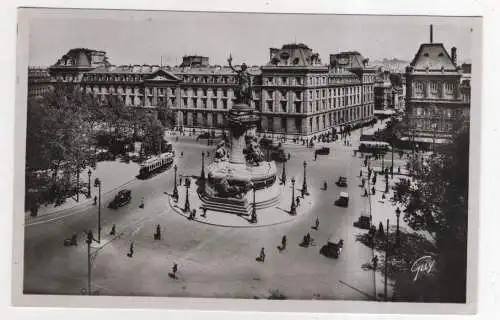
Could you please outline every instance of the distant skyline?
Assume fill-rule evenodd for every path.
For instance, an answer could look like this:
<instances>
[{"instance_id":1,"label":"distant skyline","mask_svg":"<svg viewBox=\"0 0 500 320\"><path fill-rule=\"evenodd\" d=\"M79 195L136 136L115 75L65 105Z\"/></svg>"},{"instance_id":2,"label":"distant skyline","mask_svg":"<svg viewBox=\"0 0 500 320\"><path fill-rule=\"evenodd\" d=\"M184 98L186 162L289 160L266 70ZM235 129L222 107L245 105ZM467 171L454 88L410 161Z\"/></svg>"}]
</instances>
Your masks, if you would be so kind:
<instances>
[{"instance_id":1,"label":"distant skyline","mask_svg":"<svg viewBox=\"0 0 500 320\"><path fill-rule=\"evenodd\" d=\"M452 46L457 47L457 61L462 62L471 62L471 54L474 43L474 30L480 22L479 18L460 17L393 16L341 15L315 15L189 12L78 10L58 10L49 13L45 11L31 20L29 43L29 66L50 66L71 49L80 47L105 51L111 63L116 65L129 64L152 64L179 65L184 55L197 54L209 57L211 64L227 65L227 56L232 53L234 64L264 65L269 61L269 47L282 47L286 43L304 43L320 55L323 63L329 63L329 54L344 51L358 51L370 61L395 58L411 62L421 43L429 43L429 25L434 24L434 42L443 43L448 52Z\"/></svg>"}]
</instances>

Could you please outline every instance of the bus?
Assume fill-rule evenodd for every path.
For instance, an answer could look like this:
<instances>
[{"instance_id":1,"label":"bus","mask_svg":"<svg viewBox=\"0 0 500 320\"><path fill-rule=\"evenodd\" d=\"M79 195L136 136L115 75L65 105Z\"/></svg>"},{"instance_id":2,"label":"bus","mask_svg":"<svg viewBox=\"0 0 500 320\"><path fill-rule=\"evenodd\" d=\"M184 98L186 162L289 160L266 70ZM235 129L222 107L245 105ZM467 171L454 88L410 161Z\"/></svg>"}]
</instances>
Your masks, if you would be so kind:
<instances>
[{"instance_id":1,"label":"bus","mask_svg":"<svg viewBox=\"0 0 500 320\"><path fill-rule=\"evenodd\" d=\"M358 151L362 153L381 153L390 152L392 149L389 143L381 141L360 141L360 143Z\"/></svg>"}]
</instances>

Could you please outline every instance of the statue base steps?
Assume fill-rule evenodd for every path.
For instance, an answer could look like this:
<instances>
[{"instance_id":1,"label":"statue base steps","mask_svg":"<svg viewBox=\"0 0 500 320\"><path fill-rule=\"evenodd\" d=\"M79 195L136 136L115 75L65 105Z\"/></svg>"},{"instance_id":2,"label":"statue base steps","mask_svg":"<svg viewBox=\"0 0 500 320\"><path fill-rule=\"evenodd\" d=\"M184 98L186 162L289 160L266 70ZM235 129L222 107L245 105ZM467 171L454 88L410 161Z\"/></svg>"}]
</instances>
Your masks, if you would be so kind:
<instances>
[{"instance_id":1,"label":"statue base steps","mask_svg":"<svg viewBox=\"0 0 500 320\"><path fill-rule=\"evenodd\" d=\"M250 215L252 211L253 197L253 192L252 190L247 193L245 197L240 198L228 197L220 197L206 193L198 195L203 204L203 206L209 210L223 212L240 215ZM260 210L276 206L280 203L281 197L281 188L277 182L268 188L256 191L256 209Z\"/></svg>"}]
</instances>

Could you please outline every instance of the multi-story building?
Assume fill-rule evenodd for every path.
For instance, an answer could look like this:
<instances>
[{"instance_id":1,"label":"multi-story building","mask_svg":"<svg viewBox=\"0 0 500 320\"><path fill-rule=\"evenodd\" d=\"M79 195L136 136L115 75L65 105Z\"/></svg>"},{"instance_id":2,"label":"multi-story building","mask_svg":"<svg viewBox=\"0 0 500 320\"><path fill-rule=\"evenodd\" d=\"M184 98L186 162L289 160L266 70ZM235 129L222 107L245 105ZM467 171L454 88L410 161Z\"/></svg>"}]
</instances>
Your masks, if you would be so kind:
<instances>
[{"instance_id":1,"label":"multi-story building","mask_svg":"<svg viewBox=\"0 0 500 320\"><path fill-rule=\"evenodd\" d=\"M330 56L330 65L322 64L319 55L303 44L288 44L279 49L271 48L269 62L261 67L251 67L246 70L251 74L253 96L252 105L260 114L259 132L277 134L287 138L308 137L342 126L371 120L373 116L373 88L376 69L367 66L368 61L356 52L346 52ZM176 112L177 128L203 130L224 128L227 115L233 104L237 82L237 75L230 67L209 65L209 57L197 56L185 56L180 67L165 67L157 65L130 65L114 66L109 63L104 52L86 49L72 49L49 69L52 82L61 81L78 85L81 89L103 98L109 95L116 95L128 106L146 108L155 110L160 107L170 107Z\"/></svg>"},{"instance_id":2,"label":"multi-story building","mask_svg":"<svg viewBox=\"0 0 500 320\"><path fill-rule=\"evenodd\" d=\"M414 58L406 70L406 99L409 127L406 138L424 147L436 143L443 143L447 142L459 122L467 122L469 118L470 104L470 83L462 83L462 71L457 65L457 52L455 47L451 48L451 55L447 52L442 43L434 43L431 24L430 35L430 43L422 43ZM469 92L468 99L463 97L468 88Z\"/></svg>"},{"instance_id":3,"label":"multi-story building","mask_svg":"<svg viewBox=\"0 0 500 320\"><path fill-rule=\"evenodd\" d=\"M52 90L52 85L49 72L47 68L41 67L28 67L28 98L36 97L40 97Z\"/></svg>"},{"instance_id":4,"label":"multi-story building","mask_svg":"<svg viewBox=\"0 0 500 320\"><path fill-rule=\"evenodd\" d=\"M377 74L374 86L374 115L382 117L391 113L394 109L394 105L393 88L392 84L390 80L390 72L385 70L379 70L381 71Z\"/></svg>"}]
</instances>

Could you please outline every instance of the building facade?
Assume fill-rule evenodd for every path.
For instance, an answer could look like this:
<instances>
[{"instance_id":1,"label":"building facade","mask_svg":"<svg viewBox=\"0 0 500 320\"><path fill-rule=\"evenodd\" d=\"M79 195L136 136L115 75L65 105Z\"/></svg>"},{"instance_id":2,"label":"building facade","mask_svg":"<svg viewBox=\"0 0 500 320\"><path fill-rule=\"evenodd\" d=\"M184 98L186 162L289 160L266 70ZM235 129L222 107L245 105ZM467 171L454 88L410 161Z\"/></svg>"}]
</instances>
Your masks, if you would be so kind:
<instances>
[{"instance_id":1,"label":"building facade","mask_svg":"<svg viewBox=\"0 0 500 320\"><path fill-rule=\"evenodd\" d=\"M368 121L373 118L375 69L367 66L367 61L358 52L346 52L330 56L330 64L322 64L319 55L303 44L286 44L279 49L271 48L268 63L262 67L254 66L247 69L251 76L253 97L251 103L261 117L258 133L280 135L287 138L306 137L327 132L333 128L339 128L345 125ZM162 107L172 108L176 115L177 127L189 130L215 130L224 128L228 113L235 99L235 90L237 86L237 74L230 67L210 65L208 57L198 56L185 56L181 65L177 67L153 65L130 65L114 66L110 64L104 52L86 49L72 49L53 66L49 68L51 82L73 83L85 91L103 99L110 94L119 98L128 106L157 110Z\"/></svg>"},{"instance_id":2,"label":"building facade","mask_svg":"<svg viewBox=\"0 0 500 320\"><path fill-rule=\"evenodd\" d=\"M52 84L48 68L38 67L28 67L28 92L27 94L29 98L40 97L51 91L53 87Z\"/></svg>"},{"instance_id":3,"label":"building facade","mask_svg":"<svg viewBox=\"0 0 500 320\"><path fill-rule=\"evenodd\" d=\"M406 103L409 128L406 139L425 145L448 142L457 125L469 121L470 103L470 82L462 82L463 75L461 68L457 66L456 57L456 48L451 48L451 55L447 52L442 43L432 43L432 25L431 27L430 43L425 43L421 45L413 60L407 68L405 76L406 80ZM465 94L468 85L469 95Z\"/></svg>"},{"instance_id":4,"label":"building facade","mask_svg":"<svg viewBox=\"0 0 500 320\"><path fill-rule=\"evenodd\" d=\"M393 88L392 84L390 80L390 71L381 71L377 74L374 86L374 104L375 114L377 114L377 111L387 111L390 109L394 109L394 105Z\"/></svg>"}]
</instances>

